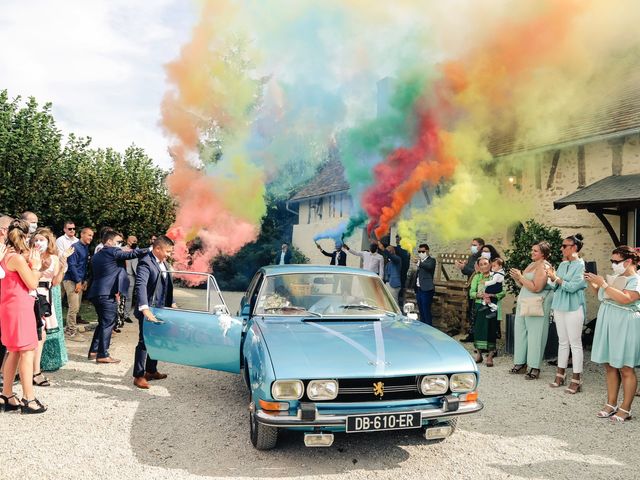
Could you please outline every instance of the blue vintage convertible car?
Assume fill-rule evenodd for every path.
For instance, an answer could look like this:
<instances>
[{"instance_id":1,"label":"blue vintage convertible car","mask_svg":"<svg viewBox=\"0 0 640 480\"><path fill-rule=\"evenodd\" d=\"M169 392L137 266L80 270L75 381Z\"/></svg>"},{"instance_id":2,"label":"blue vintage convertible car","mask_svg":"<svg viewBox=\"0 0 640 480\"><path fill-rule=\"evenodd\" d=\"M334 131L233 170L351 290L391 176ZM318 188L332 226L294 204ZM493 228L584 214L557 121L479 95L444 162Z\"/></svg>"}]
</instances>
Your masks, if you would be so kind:
<instances>
[{"instance_id":1,"label":"blue vintage convertible car","mask_svg":"<svg viewBox=\"0 0 640 480\"><path fill-rule=\"evenodd\" d=\"M483 408L477 392L479 378L476 364L464 348L449 336L416 320L410 305L404 316L378 276L362 270L343 267L302 265L267 266L257 272L243 298L237 317L232 317L212 275L174 272L174 298L179 308L156 308L153 313L162 323L146 323L144 332L147 348L152 358L168 362L242 374L250 391L249 420L251 441L258 450L275 448L280 428L303 431L306 446L331 446L336 432L357 433L383 430L420 429L428 441L439 441L454 433L458 416L478 412Z\"/></svg>"}]
</instances>

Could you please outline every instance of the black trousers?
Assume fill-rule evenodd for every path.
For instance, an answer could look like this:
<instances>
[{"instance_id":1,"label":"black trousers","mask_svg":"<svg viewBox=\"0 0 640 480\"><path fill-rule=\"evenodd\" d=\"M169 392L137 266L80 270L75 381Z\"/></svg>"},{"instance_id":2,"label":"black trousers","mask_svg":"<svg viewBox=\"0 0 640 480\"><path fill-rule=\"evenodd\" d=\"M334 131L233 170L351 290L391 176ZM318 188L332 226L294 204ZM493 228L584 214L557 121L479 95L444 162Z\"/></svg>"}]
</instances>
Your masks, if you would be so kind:
<instances>
[{"instance_id":1,"label":"black trousers","mask_svg":"<svg viewBox=\"0 0 640 480\"><path fill-rule=\"evenodd\" d=\"M110 356L108 351L117 316L117 302L114 296L99 296L91 299L98 316L98 325L94 332L90 348L89 353L97 353L97 358L106 358Z\"/></svg>"},{"instance_id":2,"label":"black trousers","mask_svg":"<svg viewBox=\"0 0 640 480\"><path fill-rule=\"evenodd\" d=\"M135 311L134 315L138 319L139 331L139 340L135 350L135 357L133 369L133 377L142 377L145 373L157 373L157 361L150 358L147 353L143 331L145 320L141 312Z\"/></svg>"}]
</instances>

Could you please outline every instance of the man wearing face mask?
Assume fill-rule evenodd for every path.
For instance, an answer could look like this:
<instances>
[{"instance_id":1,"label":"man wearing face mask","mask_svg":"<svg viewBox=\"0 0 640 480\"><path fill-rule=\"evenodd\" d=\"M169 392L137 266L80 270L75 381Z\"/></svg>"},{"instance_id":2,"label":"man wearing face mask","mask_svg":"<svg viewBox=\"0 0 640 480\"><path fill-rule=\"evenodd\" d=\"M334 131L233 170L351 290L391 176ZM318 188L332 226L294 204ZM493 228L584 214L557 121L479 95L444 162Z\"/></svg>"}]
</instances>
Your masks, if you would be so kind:
<instances>
[{"instance_id":1,"label":"man wearing face mask","mask_svg":"<svg viewBox=\"0 0 640 480\"><path fill-rule=\"evenodd\" d=\"M378 251L378 245L375 243L370 243L370 251L361 251L350 249L345 243L342 250L359 257L363 259L362 269L378 274L382 278L384 278L384 258Z\"/></svg>"},{"instance_id":2,"label":"man wearing face mask","mask_svg":"<svg viewBox=\"0 0 640 480\"><path fill-rule=\"evenodd\" d=\"M462 273L462 274L467 276L468 282L474 274L477 260L481 257L481 251L485 244L484 239L477 237L472 240L470 248L471 253L467 259L466 263L461 261L456 261L455 265ZM475 309L474 306L475 301L471 299L469 300L467 320L469 331L467 337L462 340L462 342L473 342L473 313Z\"/></svg>"},{"instance_id":3,"label":"man wearing face mask","mask_svg":"<svg viewBox=\"0 0 640 480\"><path fill-rule=\"evenodd\" d=\"M428 244L424 243L419 245L418 250L417 273L415 279L415 283L414 287L416 294L416 298L420 315L420 320L428 325L432 325L432 320L431 307L435 291L433 279L436 267L436 260L430 256Z\"/></svg>"},{"instance_id":4,"label":"man wearing face mask","mask_svg":"<svg viewBox=\"0 0 640 480\"><path fill-rule=\"evenodd\" d=\"M26 211L21 214L21 219L27 221L29 224L29 230L28 239L30 240L31 236L34 234L38 227L38 218L36 214L30 211Z\"/></svg>"},{"instance_id":5,"label":"man wearing face mask","mask_svg":"<svg viewBox=\"0 0 640 480\"><path fill-rule=\"evenodd\" d=\"M63 285L68 301L69 306L65 326L65 334L67 334L70 340L77 341L82 341L85 339L77 332L77 318L82 298L82 293L86 289L87 269L89 254L89 246L92 241L94 233L91 228L86 227L81 230L80 237L80 241L74 244L74 251L67 261L68 267L63 280Z\"/></svg>"},{"instance_id":6,"label":"man wearing face mask","mask_svg":"<svg viewBox=\"0 0 640 480\"><path fill-rule=\"evenodd\" d=\"M127 251L122 251L122 235L110 229L102 238L103 248L92 258L93 280L87 296L93 302L98 318L98 326L94 332L87 359L95 359L97 363L119 363L120 361L110 356L108 350L114 326L116 321L118 304L116 298L117 293L128 290L128 286L121 285L120 280L126 277L124 261L145 256L149 249L138 249Z\"/></svg>"}]
</instances>

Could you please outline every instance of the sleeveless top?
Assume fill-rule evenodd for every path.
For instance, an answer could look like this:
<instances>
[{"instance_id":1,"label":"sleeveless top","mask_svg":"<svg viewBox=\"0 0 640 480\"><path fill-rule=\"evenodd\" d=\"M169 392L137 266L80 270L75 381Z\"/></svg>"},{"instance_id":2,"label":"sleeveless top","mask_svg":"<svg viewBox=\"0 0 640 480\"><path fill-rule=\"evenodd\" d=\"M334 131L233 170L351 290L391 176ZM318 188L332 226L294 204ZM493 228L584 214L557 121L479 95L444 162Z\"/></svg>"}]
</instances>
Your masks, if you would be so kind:
<instances>
[{"instance_id":1,"label":"sleeveless top","mask_svg":"<svg viewBox=\"0 0 640 480\"><path fill-rule=\"evenodd\" d=\"M12 253L5 256L0 264L5 271L5 278L1 280L2 284L0 290L0 332L2 344L6 346L9 351L16 351L29 350L35 348L38 342L34 309L35 298L29 294L29 290L17 271L10 271L7 266L9 260L18 254Z\"/></svg>"}]
</instances>

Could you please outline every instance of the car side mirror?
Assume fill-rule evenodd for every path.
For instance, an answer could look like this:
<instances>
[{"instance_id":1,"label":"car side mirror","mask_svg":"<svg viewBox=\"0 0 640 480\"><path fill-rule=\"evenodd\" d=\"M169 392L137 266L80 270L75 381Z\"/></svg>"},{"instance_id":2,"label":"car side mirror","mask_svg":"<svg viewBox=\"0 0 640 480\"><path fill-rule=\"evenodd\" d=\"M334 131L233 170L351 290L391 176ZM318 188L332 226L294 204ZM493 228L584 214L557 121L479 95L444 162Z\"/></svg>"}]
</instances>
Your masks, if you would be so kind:
<instances>
[{"instance_id":1,"label":"car side mirror","mask_svg":"<svg viewBox=\"0 0 640 480\"><path fill-rule=\"evenodd\" d=\"M242 306L241 312L241 316L249 316L250 314L250 305L248 304L246 304Z\"/></svg>"},{"instance_id":2,"label":"car side mirror","mask_svg":"<svg viewBox=\"0 0 640 480\"><path fill-rule=\"evenodd\" d=\"M404 314L410 319L413 320L418 320L418 314L414 312L415 307L413 303L409 302L408 302L404 304L403 309Z\"/></svg>"}]
</instances>

